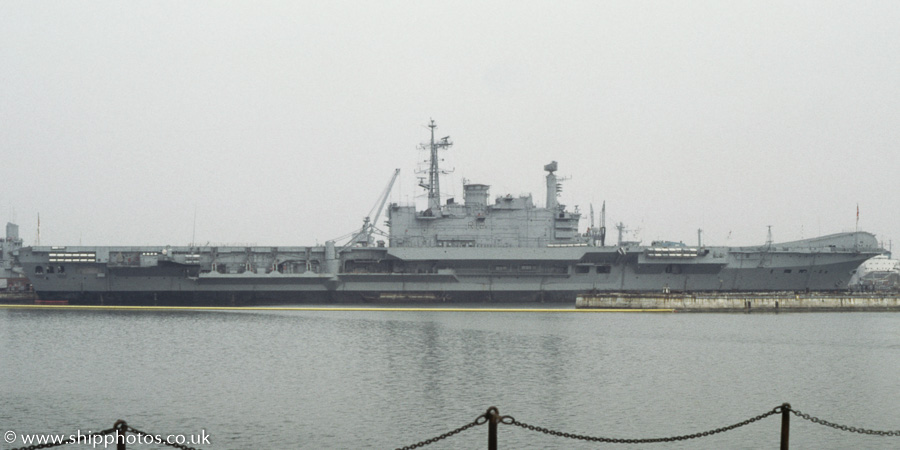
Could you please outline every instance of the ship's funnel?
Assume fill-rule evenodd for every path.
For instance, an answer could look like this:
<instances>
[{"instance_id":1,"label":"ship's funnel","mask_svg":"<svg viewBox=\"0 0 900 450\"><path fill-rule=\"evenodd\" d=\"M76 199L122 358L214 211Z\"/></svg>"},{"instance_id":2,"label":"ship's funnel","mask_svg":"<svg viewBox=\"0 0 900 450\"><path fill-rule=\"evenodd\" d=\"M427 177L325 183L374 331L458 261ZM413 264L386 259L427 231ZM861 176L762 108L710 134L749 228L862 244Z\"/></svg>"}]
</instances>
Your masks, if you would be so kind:
<instances>
[{"instance_id":1,"label":"ship's funnel","mask_svg":"<svg viewBox=\"0 0 900 450\"><path fill-rule=\"evenodd\" d=\"M489 185L481 184L468 184L464 186L464 201L466 206L473 207L484 207L487 205Z\"/></svg>"}]
</instances>

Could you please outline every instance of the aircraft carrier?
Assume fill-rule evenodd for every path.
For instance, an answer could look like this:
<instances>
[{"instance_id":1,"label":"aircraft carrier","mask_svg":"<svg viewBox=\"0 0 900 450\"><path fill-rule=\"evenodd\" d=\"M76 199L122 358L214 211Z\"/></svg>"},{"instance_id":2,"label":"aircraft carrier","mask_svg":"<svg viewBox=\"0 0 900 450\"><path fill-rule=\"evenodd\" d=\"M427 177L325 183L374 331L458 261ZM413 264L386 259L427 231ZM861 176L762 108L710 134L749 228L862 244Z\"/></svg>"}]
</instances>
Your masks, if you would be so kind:
<instances>
[{"instance_id":1,"label":"aircraft carrier","mask_svg":"<svg viewBox=\"0 0 900 450\"><path fill-rule=\"evenodd\" d=\"M606 243L605 217L585 233L579 233L580 212L567 210L557 199L561 188L556 161L546 165L546 203L538 207L531 195L490 197L488 184L463 183L464 200L441 199L439 152L453 145L448 137L435 140L432 120L430 141L420 146L431 154L419 185L428 193L428 207L421 211L412 205L385 204L397 173L379 199L375 214L347 242L332 240L320 246L259 247L229 246L41 246L19 248L17 257L41 300L85 304L128 305L257 305L262 304L394 302L574 302L578 295L602 292L702 292L825 291L844 290L858 265L882 252L873 234L859 231L833 234L804 240L747 247L693 246L670 242L656 242L646 245L622 240L621 228L617 242ZM378 221L386 205L387 241L375 239Z\"/></svg>"}]
</instances>

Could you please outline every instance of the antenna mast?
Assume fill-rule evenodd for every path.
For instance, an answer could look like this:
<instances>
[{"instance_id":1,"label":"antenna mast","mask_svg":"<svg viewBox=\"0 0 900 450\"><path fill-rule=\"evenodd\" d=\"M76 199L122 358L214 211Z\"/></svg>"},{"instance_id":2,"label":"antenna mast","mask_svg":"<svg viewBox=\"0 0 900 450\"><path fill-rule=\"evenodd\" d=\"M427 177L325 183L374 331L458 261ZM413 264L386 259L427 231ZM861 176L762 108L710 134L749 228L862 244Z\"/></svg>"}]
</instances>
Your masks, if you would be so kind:
<instances>
[{"instance_id":1,"label":"antenna mast","mask_svg":"<svg viewBox=\"0 0 900 450\"><path fill-rule=\"evenodd\" d=\"M556 161L552 161L551 163L544 166L544 170L548 172L546 179L546 189L547 195L546 208L554 212L558 211L562 212L564 205L560 205L558 201L559 194L562 192L562 186L561 181L565 181L569 179L568 177L564 178L559 178L553 173L558 170L558 165Z\"/></svg>"},{"instance_id":2,"label":"antenna mast","mask_svg":"<svg viewBox=\"0 0 900 450\"><path fill-rule=\"evenodd\" d=\"M190 247L193 248L195 244L196 224L197 213L196 204L195 206L194 217L193 221L192 236Z\"/></svg>"},{"instance_id":3,"label":"antenna mast","mask_svg":"<svg viewBox=\"0 0 900 450\"><path fill-rule=\"evenodd\" d=\"M604 201L601 209L600 222L600 236L601 246L605 246L606 228L606 220L605 201Z\"/></svg>"},{"instance_id":4,"label":"antenna mast","mask_svg":"<svg viewBox=\"0 0 900 450\"><path fill-rule=\"evenodd\" d=\"M626 230L624 223L620 222L614 226L618 229L618 246L622 246L623 242L623 234Z\"/></svg>"},{"instance_id":5,"label":"antenna mast","mask_svg":"<svg viewBox=\"0 0 900 450\"><path fill-rule=\"evenodd\" d=\"M589 233L593 239L594 235L596 234L595 231L594 212L593 205L591 202L590 207L590 224Z\"/></svg>"},{"instance_id":6,"label":"antenna mast","mask_svg":"<svg viewBox=\"0 0 900 450\"><path fill-rule=\"evenodd\" d=\"M439 168L438 150L446 149L453 145L448 136L445 137L436 142L434 132L436 125L433 118L428 126L431 130L431 136L430 143L426 143L420 144L419 149L430 149L430 163L428 171L429 179L426 184L423 178L418 185L428 190L428 208L432 213L439 212L441 207L440 196L439 176L442 173Z\"/></svg>"}]
</instances>

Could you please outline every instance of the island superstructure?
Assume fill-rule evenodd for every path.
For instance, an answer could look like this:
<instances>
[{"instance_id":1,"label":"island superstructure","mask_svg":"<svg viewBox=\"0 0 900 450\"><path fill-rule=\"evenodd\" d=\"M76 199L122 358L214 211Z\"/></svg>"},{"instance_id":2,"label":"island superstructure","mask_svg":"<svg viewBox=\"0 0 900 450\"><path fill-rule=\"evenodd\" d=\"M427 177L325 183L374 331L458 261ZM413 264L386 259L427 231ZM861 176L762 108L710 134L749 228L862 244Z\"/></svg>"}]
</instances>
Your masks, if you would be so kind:
<instances>
[{"instance_id":1,"label":"island superstructure","mask_svg":"<svg viewBox=\"0 0 900 450\"><path fill-rule=\"evenodd\" d=\"M430 154L427 180L423 177L418 184L428 192L427 206L421 211L412 205L387 204L387 242L372 237L381 208L374 221L367 217L362 228L344 246L332 240L321 246L96 246L28 247L20 249L18 257L41 300L64 300L74 304L231 305L291 303L426 302L504 302L551 301L574 302L577 295L594 292L733 291L824 291L845 289L855 269L866 260L882 252L873 234L861 231L840 233L796 241L745 247L691 246L670 242L655 242L648 246L621 240L606 246L604 224L579 234L580 212L570 211L557 200L561 187L556 161L546 164L546 205L537 207L531 195L499 196L490 201L490 185L464 182L462 202L441 198L438 152L453 145L448 137L436 140L433 120L430 141L422 145Z\"/></svg>"},{"instance_id":2,"label":"island superstructure","mask_svg":"<svg viewBox=\"0 0 900 450\"><path fill-rule=\"evenodd\" d=\"M21 269L16 258L19 250L22 246L23 242L19 235L19 226L13 223L6 223L6 238L0 238L0 301L30 301L34 300L34 294L31 289L30 281L24 276L22 267Z\"/></svg>"}]
</instances>

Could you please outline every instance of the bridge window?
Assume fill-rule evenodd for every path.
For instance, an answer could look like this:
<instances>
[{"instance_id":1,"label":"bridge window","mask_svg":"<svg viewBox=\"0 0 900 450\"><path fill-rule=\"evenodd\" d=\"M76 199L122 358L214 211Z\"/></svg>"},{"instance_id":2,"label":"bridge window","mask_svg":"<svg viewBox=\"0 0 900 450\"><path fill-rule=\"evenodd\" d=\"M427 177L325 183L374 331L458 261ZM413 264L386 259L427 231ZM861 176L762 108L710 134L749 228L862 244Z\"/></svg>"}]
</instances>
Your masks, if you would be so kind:
<instances>
[{"instance_id":1,"label":"bridge window","mask_svg":"<svg viewBox=\"0 0 900 450\"><path fill-rule=\"evenodd\" d=\"M576 273L581 273L581 274L590 272L590 266L576 266Z\"/></svg>"},{"instance_id":2,"label":"bridge window","mask_svg":"<svg viewBox=\"0 0 900 450\"><path fill-rule=\"evenodd\" d=\"M39 274L39 275L44 273L44 269L43 266L36 266L34 270L35 274Z\"/></svg>"}]
</instances>

